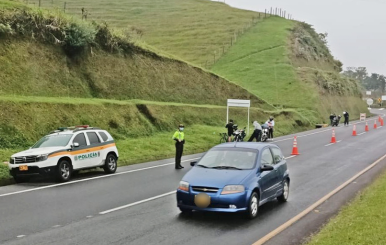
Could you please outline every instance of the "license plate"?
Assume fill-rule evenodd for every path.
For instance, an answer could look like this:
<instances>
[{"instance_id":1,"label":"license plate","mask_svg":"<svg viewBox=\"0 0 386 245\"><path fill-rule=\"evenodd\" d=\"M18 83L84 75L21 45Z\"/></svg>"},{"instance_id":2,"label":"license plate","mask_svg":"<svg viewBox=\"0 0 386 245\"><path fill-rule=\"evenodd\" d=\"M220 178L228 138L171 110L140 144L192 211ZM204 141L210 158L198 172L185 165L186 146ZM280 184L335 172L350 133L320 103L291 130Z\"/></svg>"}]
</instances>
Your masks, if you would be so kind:
<instances>
[{"instance_id":1,"label":"license plate","mask_svg":"<svg viewBox=\"0 0 386 245\"><path fill-rule=\"evenodd\" d=\"M210 196L204 193L199 193L201 194L195 195L194 201L197 207L204 208L208 207L210 204L211 199Z\"/></svg>"},{"instance_id":2,"label":"license plate","mask_svg":"<svg viewBox=\"0 0 386 245\"><path fill-rule=\"evenodd\" d=\"M20 167L19 165L19 170L22 171L28 171L28 165L21 165Z\"/></svg>"}]
</instances>

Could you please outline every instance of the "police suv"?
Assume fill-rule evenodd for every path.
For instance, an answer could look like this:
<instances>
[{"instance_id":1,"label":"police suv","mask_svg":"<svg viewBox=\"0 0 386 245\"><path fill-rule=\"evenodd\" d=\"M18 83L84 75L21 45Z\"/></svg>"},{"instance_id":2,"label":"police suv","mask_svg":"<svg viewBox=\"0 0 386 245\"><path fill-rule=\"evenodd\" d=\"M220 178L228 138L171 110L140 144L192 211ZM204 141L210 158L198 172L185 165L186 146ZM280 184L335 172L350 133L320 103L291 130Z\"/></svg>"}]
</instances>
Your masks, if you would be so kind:
<instances>
[{"instance_id":1,"label":"police suv","mask_svg":"<svg viewBox=\"0 0 386 245\"><path fill-rule=\"evenodd\" d=\"M54 175L58 181L63 182L68 181L72 175L80 170L89 169L99 167L103 168L105 172L109 174L116 172L117 167L118 153L114 140L110 134L106 131L98 128L89 127L87 124L80 126L59 128L45 136L29 149L12 155L9 164L10 173L14 178L16 182L21 182L30 176L37 175Z\"/></svg>"}]
</instances>

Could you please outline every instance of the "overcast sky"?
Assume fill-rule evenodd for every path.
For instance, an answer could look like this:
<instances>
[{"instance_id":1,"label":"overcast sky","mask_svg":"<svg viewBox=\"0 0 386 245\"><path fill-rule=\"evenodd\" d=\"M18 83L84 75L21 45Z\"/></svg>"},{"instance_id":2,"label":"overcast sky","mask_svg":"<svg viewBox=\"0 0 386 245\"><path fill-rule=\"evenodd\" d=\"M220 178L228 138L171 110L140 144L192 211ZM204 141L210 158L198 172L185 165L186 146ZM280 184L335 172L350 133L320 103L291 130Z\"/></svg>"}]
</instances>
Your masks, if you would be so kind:
<instances>
[{"instance_id":1,"label":"overcast sky","mask_svg":"<svg viewBox=\"0 0 386 245\"><path fill-rule=\"evenodd\" d=\"M374 72L382 74L386 74L386 0L225 0L226 3L234 7L264 12L264 10L273 7L281 8L292 14L296 20L304 21L313 25L317 32L327 32L329 45L333 55L344 63L344 68L352 66L366 66L369 72Z\"/></svg>"}]
</instances>

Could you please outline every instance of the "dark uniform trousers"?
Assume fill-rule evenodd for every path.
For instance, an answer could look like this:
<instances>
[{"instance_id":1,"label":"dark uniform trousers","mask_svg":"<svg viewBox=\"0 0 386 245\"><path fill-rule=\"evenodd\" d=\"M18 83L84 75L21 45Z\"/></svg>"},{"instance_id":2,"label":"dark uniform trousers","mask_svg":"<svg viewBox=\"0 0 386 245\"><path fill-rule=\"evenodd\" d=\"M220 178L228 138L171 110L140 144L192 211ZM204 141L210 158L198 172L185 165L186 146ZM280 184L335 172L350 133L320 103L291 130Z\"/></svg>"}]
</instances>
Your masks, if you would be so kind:
<instances>
[{"instance_id":1,"label":"dark uniform trousers","mask_svg":"<svg viewBox=\"0 0 386 245\"><path fill-rule=\"evenodd\" d=\"M177 141L175 145L176 149L175 163L175 167L177 167L181 166L181 159L183 152L184 142L179 142Z\"/></svg>"},{"instance_id":2,"label":"dark uniform trousers","mask_svg":"<svg viewBox=\"0 0 386 245\"><path fill-rule=\"evenodd\" d=\"M252 142L254 138L256 138L256 142L260 142L261 140L261 130L255 129L253 133L248 141L248 142Z\"/></svg>"}]
</instances>

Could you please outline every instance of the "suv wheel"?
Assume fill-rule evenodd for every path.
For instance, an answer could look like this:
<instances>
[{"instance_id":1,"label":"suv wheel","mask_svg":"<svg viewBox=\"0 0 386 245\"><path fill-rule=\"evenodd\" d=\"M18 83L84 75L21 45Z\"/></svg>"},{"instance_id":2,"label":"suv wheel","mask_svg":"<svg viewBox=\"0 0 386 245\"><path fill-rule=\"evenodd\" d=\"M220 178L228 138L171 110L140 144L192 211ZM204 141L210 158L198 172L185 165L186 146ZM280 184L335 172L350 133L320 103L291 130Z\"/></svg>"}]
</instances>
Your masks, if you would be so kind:
<instances>
[{"instance_id":1,"label":"suv wheel","mask_svg":"<svg viewBox=\"0 0 386 245\"><path fill-rule=\"evenodd\" d=\"M57 180L60 182L65 182L69 180L70 180L71 177L72 167L69 161L65 160L61 160L58 165L57 168Z\"/></svg>"},{"instance_id":2,"label":"suv wheel","mask_svg":"<svg viewBox=\"0 0 386 245\"><path fill-rule=\"evenodd\" d=\"M17 183L22 183L28 180L24 177L19 176L15 175L16 176L13 176L14 181Z\"/></svg>"},{"instance_id":3,"label":"suv wheel","mask_svg":"<svg viewBox=\"0 0 386 245\"><path fill-rule=\"evenodd\" d=\"M112 154L108 154L106 158L105 163L104 169L105 173L110 174L115 173L117 169L117 158Z\"/></svg>"}]
</instances>

